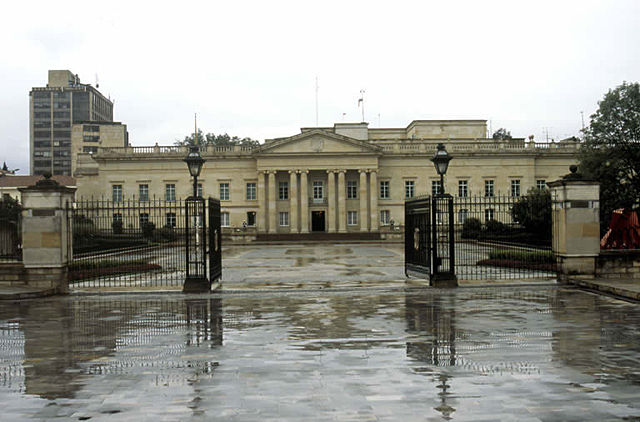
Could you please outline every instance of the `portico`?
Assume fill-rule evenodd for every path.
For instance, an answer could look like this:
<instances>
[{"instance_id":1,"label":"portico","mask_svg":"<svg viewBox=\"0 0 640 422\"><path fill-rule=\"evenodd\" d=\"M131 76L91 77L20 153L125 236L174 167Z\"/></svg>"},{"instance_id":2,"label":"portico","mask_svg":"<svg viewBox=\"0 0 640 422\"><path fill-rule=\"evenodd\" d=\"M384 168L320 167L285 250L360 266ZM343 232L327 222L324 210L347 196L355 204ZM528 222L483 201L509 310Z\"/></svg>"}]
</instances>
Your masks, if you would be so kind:
<instances>
[{"instance_id":1,"label":"portico","mask_svg":"<svg viewBox=\"0 0 640 422\"><path fill-rule=\"evenodd\" d=\"M378 221L377 168L275 168L267 170L260 170L258 174L258 232L271 234L282 233L308 233L314 231L331 233L368 232L378 232ZM321 212L324 222L320 226L317 220Z\"/></svg>"}]
</instances>

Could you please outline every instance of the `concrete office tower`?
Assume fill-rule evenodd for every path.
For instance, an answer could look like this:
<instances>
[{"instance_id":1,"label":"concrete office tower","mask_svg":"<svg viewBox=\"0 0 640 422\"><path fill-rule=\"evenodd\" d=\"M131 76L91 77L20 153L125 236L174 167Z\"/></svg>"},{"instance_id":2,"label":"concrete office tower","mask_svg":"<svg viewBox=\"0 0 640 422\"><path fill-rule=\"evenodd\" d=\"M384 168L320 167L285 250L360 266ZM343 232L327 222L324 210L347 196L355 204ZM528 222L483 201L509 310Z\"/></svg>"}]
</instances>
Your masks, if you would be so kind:
<instances>
[{"instance_id":1,"label":"concrete office tower","mask_svg":"<svg viewBox=\"0 0 640 422\"><path fill-rule=\"evenodd\" d=\"M30 100L30 173L36 175L48 172L58 175L71 175L72 168L71 133L73 124L81 122L113 122L113 103L105 97L95 88L90 85L81 83L79 77L68 70L49 70L47 87L33 87L29 94Z\"/></svg>"}]
</instances>

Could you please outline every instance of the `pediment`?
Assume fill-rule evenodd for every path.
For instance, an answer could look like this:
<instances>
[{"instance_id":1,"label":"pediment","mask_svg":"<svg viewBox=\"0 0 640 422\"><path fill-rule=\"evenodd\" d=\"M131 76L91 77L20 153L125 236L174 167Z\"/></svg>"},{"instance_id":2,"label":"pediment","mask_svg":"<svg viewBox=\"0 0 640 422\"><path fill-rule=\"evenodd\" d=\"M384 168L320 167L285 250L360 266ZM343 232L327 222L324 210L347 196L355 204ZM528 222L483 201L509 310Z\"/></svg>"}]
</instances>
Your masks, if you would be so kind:
<instances>
[{"instance_id":1,"label":"pediment","mask_svg":"<svg viewBox=\"0 0 640 422\"><path fill-rule=\"evenodd\" d=\"M367 142L335 134L320 130L312 130L291 137L276 139L262 146L260 150L260 154L346 154L379 153L382 149Z\"/></svg>"}]
</instances>

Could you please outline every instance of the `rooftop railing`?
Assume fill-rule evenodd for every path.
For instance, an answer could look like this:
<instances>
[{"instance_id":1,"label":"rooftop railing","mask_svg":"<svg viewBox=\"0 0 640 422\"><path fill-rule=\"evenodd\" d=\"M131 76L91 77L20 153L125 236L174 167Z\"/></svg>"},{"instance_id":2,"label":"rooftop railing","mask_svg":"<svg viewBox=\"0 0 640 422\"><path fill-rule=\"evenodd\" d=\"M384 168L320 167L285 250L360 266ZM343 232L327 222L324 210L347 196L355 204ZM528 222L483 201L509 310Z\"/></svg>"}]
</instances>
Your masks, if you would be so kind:
<instances>
[{"instance_id":1,"label":"rooftop railing","mask_svg":"<svg viewBox=\"0 0 640 422\"><path fill-rule=\"evenodd\" d=\"M580 142L556 142L546 143L528 142L518 140L514 141L486 141L482 140L462 141L449 140L444 143L450 152L483 152L494 151L510 152L563 151L568 152L577 151ZM109 156L165 155L187 156L189 146L164 146L157 145L153 146L103 147L98 149L98 154ZM399 154L432 153L436 151L437 142L417 140L409 140L405 141L376 141L370 143L379 147L384 153ZM261 148L257 146L233 145L224 146L201 145L201 152L204 156L211 155L225 155L229 154L248 155Z\"/></svg>"}]
</instances>

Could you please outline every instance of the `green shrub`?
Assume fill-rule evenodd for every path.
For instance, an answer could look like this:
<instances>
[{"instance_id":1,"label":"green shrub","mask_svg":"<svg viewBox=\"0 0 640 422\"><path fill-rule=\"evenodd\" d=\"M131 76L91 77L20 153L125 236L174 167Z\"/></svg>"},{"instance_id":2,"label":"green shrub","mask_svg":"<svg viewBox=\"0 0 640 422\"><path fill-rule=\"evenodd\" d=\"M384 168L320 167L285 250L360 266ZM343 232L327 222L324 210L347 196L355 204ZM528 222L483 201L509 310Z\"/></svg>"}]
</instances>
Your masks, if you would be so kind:
<instances>
[{"instance_id":1,"label":"green shrub","mask_svg":"<svg viewBox=\"0 0 640 422\"><path fill-rule=\"evenodd\" d=\"M496 220L491 219L485 223L485 230L489 233L501 233L506 232L507 228L504 223L501 222Z\"/></svg>"},{"instance_id":2,"label":"green shrub","mask_svg":"<svg viewBox=\"0 0 640 422\"><path fill-rule=\"evenodd\" d=\"M112 227L114 235L115 234L122 234L123 232L123 222L120 220L116 220L112 222Z\"/></svg>"},{"instance_id":3,"label":"green shrub","mask_svg":"<svg viewBox=\"0 0 640 422\"><path fill-rule=\"evenodd\" d=\"M479 235L482 228L482 224L480 220L476 218L467 218L464 222L462 230L462 238L467 239L478 239Z\"/></svg>"},{"instance_id":4,"label":"green shrub","mask_svg":"<svg viewBox=\"0 0 640 422\"><path fill-rule=\"evenodd\" d=\"M152 222L146 221L148 222L143 222L141 227L142 233L145 238L151 238L155 229L155 224Z\"/></svg>"},{"instance_id":5,"label":"green shrub","mask_svg":"<svg viewBox=\"0 0 640 422\"><path fill-rule=\"evenodd\" d=\"M165 226L165 227L157 229L153 232L153 241L158 242L167 242L174 241L179 237L175 229L170 227Z\"/></svg>"},{"instance_id":6,"label":"green shrub","mask_svg":"<svg viewBox=\"0 0 640 422\"><path fill-rule=\"evenodd\" d=\"M528 250L504 249L493 249L489 254L489 259L495 259L515 261L520 261L532 263L547 264L551 264L555 263L555 258L552 252L553 251L545 250L532 251Z\"/></svg>"}]
</instances>

